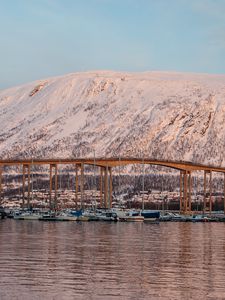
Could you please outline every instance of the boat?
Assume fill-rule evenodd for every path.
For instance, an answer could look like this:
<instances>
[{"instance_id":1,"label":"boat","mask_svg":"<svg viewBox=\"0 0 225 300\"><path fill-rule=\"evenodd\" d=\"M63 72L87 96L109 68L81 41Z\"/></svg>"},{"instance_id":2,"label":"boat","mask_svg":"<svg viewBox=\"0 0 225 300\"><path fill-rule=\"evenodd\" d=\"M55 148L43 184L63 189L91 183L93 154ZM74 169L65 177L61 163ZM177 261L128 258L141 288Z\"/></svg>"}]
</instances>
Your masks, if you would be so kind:
<instances>
[{"instance_id":1,"label":"boat","mask_svg":"<svg viewBox=\"0 0 225 300\"><path fill-rule=\"evenodd\" d=\"M192 222L206 222L210 221L208 217L203 215L194 215L192 218Z\"/></svg>"},{"instance_id":2,"label":"boat","mask_svg":"<svg viewBox=\"0 0 225 300\"><path fill-rule=\"evenodd\" d=\"M39 220L40 216L40 214L25 212L17 216L14 216L14 219L21 220Z\"/></svg>"},{"instance_id":3,"label":"boat","mask_svg":"<svg viewBox=\"0 0 225 300\"><path fill-rule=\"evenodd\" d=\"M56 217L56 221L77 221L77 216L74 216L74 215L62 212L63 213L61 213L57 215L56 215L55 219Z\"/></svg>"},{"instance_id":4,"label":"boat","mask_svg":"<svg viewBox=\"0 0 225 300\"><path fill-rule=\"evenodd\" d=\"M163 215L160 215L159 220L160 222L164 222L171 221L172 220L172 216L171 213L166 213L168 212L164 213Z\"/></svg>"},{"instance_id":5,"label":"boat","mask_svg":"<svg viewBox=\"0 0 225 300\"><path fill-rule=\"evenodd\" d=\"M76 218L76 221L89 221L89 219L90 219L88 215L84 213L85 212L81 209L77 210L70 210L68 214L69 214L69 216Z\"/></svg>"},{"instance_id":6,"label":"boat","mask_svg":"<svg viewBox=\"0 0 225 300\"><path fill-rule=\"evenodd\" d=\"M78 218L79 221L98 221L98 219L96 215L96 212L92 210L85 210Z\"/></svg>"},{"instance_id":7,"label":"boat","mask_svg":"<svg viewBox=\"0 0 225 300\"><path fill-rule=\"evenodd\" d=\"M84 221L85 222L90 220L90 218L88 216L82 215L78 217L77 216L77 221Z\"/></svg>"},{"instance_id":8,"label":"boat","mask_svg":"<svg viewBox=\"0 0 225 300\"><path fill-rule=\"evenodd\" d=\"M0 219L4 219L7 215L3 207L0 207Z\"/></svg>"},{"instance_id":9,"label":"boat","mask_svg":"<svg viewBox=\"0 0 225 300\"><path fill-rule=\"evenodd\" d=\"M100 211L96 212L96 217L97 217L99 221L110 221L108 222L112 221L116 222L117 220L117 214L114 212L110 210L106 210L104 211Z\"/></svg>"},{"instance_id":10,"label":"boat","mask_svg":"<svg viewBox=\"0 0 225 300\"><path fill-rule=\"evenodd\" d=\"M21 215L22 211L21 213L21 210L17 209L19 210L15 209L17 210L14 209L12 210L11 210L7 217L11 219L17 219L17 217Z\"/></svg>"},{"instance_id":11,"label":"boat","mask_svg":"<svg viewBox=\"0 0 225 300\"><path fill-rule=\"evenodd\" d=\"M56 214L53 212L47 212L45 213L40 216L39 217L39 221L57 221Z\"/></svg>"},{"instance_id":12,"label":"boat","mask_svg":"<svg viewBox=\"0 0 225 300\"><path fill-rule=\"evenodd\" d=\"M151 210L142 210L141 212L141 216L145 217L144 218L144 221L147 222L155 222L159 221L160 216L160 212L159 211Z\"/></svg>"},{"instance_id":13,"label":"boat","mask_svg":"<svg viewBox=\"0 0 225 300\"><path fill-rule=\"evenodd\" d=\"M128 222L143 222L144 221L144 217L140 215L134 216L128 215L127 217L126 215L125 221Z\"/></svg>"},{"instance_id":14,"label":"boat","mask_svg":"<svg viewBox=\"0 0 225 300\"><path fill-rule=\"evenodd\" d=\"M171 213L172 218L171 221L180 222L185 222L190 221L192 220L192 216L189 216L175 213Z\"/></svg>"},{"instance_id":15,"label":"boat","mask_svg":"<svg viewBox=\"0 0 225 300\"><path fill-rule=\"evenodd\" d=\"M118 221L131 222L142 222L144 221L144 217L142 216L141 215L139 211L119 211L117 215Z\"/></svg>"}]
</instances>

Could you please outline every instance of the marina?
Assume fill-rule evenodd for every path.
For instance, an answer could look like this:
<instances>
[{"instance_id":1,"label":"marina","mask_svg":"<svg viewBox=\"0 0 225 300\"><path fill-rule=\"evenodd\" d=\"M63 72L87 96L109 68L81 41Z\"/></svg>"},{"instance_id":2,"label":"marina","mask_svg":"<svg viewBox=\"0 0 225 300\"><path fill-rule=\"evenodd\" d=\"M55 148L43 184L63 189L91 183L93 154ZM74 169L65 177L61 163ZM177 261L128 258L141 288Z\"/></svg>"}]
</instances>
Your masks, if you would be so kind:
<instances>
[{"instance_id":1,"label":"marina","mask_svg":"<svg viewBox=\"0 0 225 300\"><path fill-rule=\"evenodd\" d=\"M1 219L8 218L18 220L26 220L49 221L61 221L83 221L88 222L86 221L94 222L92 221L113 222L149 222L153 223L162 222L225 222L225 218L223 212L214 212L210 215L208 214L196 213L196 212L191 215L186 215L175 212L169 211L155 211L145 210L123 209L97 209L93 210L89 209L85 210L79 210L77 211L69 209L61 211L44 211L40 210L30 211L21 209L21 210L16 209L11 211L1 208L0 213Z\"/></svg>"},{"instance_id":2,"label":"marina","mask_svg":"<svg viewBox=\"0 0 225 300\"><path fill-rule=\"evenodd\" d=\"M183 161L154 160L143 156L141 159L137 157L120 157L98 158L94 156L93 158L42 159L12 160L0 160L0 204L7 208L11 205L16 202L18 209L23 212L22 216L18 216L18 219L24 218L25 219L33 218L39 219L39 216L27 214L35 209L44 210L51 213L51 216L46 216L45 220L75 220L75 216L71 216L64 213L65 208L75 211L82 211L82 213L76 220L106 220L111 218L116 220L137 221L153 221L151 219L165 221L186 221L195 219L195 221L216 220L222 220L225 213L225 169L221 167L197 164ZM145 175L146 177L145 165L176 170L177 180L179 177L179 187L174 188L174 195L170 196L171 192L167 191L162 192L163 186L161 188L161 196L155 210L155 217L151 215L154 211L150 208L150 219L146 210L153 204L148 202L149 197L154 200L157 195L154 190L145 190ZM137 190L132 202L137 205L131 206L129 190L132 188L127 182L127 199L126 203L120 199L121 195L115 193L115 189L120 187L120 168L132 165L138 165L142 167L142 172L138 174L140 182L137 187L133 188ZM45 165L45 172L49 169L49 173L44 174L49 178L45 182L43 192L41 198L38 190L37 181L40 181L35 173L35 166L38 170ZM69 187L69 174L68 177L68 184L63 192L62 185L62 180L59 167L63 168L66 164L72 174L72 187ZM194 176L195 172L200 173L201 185L202 190L197 192L198 188ZM5 195L10 194L11 190L18 192L17 196L19 200L10 200L10 196L7 196L7 200L4 200ZM113 182L113 170L119 168L118 183ZM116 207L123 207L126 211L117 210L115 218L106 215L113 212ZM174 201L177 210L172 209L172 211L168 209L168 203ZM85 172L85 167L92 172L89 181ZM14 176L15 180L7 184L7 178ZM220 177L213 184L213 173ZM216 211L216 207L222 208L224 212ZM164 211L166 211L166 205L168 214L164 215ZM39 178L44 175L38 173ZM37 189L34 192L34 183ZM168 201L168 196L173 197ZM101 214L105 208L105 214ZM168 185L168 190L172 188ZM100 210L96 214L96 209ZM179 215L171 214L174 212Z\"/></svg>"}]
</instances>

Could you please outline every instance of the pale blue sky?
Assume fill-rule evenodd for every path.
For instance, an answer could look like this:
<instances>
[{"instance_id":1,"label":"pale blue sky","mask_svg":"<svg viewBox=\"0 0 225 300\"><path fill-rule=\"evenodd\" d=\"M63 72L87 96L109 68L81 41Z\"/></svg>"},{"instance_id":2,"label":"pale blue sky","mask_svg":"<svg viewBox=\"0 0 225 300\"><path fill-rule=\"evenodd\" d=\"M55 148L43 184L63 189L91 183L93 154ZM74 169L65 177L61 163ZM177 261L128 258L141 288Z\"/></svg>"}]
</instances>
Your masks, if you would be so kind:
<instances>
[{"instance_id":1,"label":"pale blue sky","mask_svg":"<svg viewBox=\"0 0 225 300\"><path fill-rule=\"evenodd\" d=\"M156 70L193 72L216 73L225 73L225 0L0 0L0 88L5 88L34 80L78 71L97 70L139 71Z\"/></svg>"}]
</instances>

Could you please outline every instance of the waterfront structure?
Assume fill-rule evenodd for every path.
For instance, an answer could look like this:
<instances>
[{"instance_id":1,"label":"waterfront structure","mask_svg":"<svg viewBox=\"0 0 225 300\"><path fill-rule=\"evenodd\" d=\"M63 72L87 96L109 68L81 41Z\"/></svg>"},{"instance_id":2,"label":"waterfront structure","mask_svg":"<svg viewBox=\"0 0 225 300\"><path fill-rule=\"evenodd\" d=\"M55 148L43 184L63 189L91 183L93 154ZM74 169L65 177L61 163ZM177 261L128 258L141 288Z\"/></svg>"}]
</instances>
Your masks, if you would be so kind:
<instances>
[{"instance_id":1,"label":"waterfront structure","mask_svg":"<svg viewBox=\"0 0 225 300\"><path fill-rule=\"evenodd\" d=\"M80 186L81 206L82 207L84 199L84 165L91 165L100 169L100 207L112 208L112 167L123 166L133 164L143 164L163 166L178 170L180 171L180 212L186 214L191 213L191 209L192 175L194 171L204 171L204 196L203 213L211 213L212 209L212 172L219 172L224 174L224 215L225 213L225 168L208 165L204 165L188 162L180 161L158 160L147 158L131 158L115 157L111 158L78 158L74 159L70 158L66 159L28 159L24 160L20 159L4 160L0 160L0 204L2 199L2 174L4 166L22 166L23 178L22 187L23 185L23 207L30 207L31 189L31 166L38 165L49 165L49 185L50 189L49 196L49 207L53 209L57 207L57 188L58 184L57 179L57 171L59 165L74 165L75 179L75 201L78 202L78 190ZM25 187L27 183L27 202L25 205ZM54 178L54 200L52 199L53 183L53 176ZM209 182L207 185L207 178L209 175ZM208 193L210 197L206 197Z\"/></svg>"}]
</instances>

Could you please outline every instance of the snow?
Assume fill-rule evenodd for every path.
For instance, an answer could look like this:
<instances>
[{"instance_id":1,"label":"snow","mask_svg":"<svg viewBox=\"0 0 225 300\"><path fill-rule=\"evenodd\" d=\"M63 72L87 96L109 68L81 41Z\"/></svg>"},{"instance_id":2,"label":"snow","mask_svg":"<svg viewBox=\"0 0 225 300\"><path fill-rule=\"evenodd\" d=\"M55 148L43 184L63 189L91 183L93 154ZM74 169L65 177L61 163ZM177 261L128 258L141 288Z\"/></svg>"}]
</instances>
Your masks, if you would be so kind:
<instances>
[{"instance_id":1,"label":"snow","mask_svg":"<svg viewBox=\"0 0 225 300\"><path fill-rule=\"evenodd\" d=\"M160 159L184 160L202 163L209 163L220 166L225 164L223 154L225 150L225 75L218 75L164 72L127 73L107 71L93 71L66 75L33 82L6 90L0 91L0 119L1 123L0 144L0 158L31 157L50 157L83 156L93 156L94 149L97 156L143 156Z\"/></svg>"}]
</instances>

